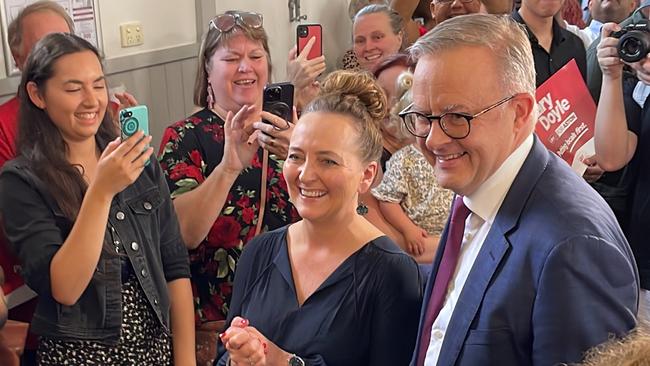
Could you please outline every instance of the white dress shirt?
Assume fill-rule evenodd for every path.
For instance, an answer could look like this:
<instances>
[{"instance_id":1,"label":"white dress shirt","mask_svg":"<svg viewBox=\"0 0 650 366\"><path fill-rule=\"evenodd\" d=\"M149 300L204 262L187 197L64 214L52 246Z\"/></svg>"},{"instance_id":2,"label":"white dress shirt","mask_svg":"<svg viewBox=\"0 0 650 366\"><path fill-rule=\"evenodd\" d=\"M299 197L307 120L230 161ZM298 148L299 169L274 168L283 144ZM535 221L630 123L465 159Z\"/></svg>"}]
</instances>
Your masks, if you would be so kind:
<instances>
[{"instance_id":1,"label":"white dress shirt","mask_svg":"<svg viewBox=\"0 0 650 366\"><path fill-rule=\"evenodd\" d=\"M458 263L449 284L444 304L432 326L430 342L428 347L424 364L426 366L435 366L437 362L454 309L459 299L465 283L501 205L511 185L522 166L532 147L534 139L532 133L503 163L473 194L463 197L463 202L471 211L465 223L464 233L460 251Z\"/></svg>"}]
</instances>

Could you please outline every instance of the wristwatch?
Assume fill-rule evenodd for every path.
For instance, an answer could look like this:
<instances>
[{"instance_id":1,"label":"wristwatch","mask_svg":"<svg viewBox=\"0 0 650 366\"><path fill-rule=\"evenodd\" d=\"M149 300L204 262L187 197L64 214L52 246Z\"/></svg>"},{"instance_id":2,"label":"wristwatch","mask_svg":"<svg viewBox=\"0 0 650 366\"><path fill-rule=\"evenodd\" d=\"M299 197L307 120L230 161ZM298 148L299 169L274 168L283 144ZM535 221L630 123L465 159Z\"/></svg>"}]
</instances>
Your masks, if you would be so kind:
<instances>
[{"instance_id":1,"label":"wristwatch","mask_svg":"<svg viewBox=\"0 0 650 366\"><path fill-rule=\"evenodd\" d=\"M288 362L288 366L305 366L305 363L303 359L294 354L292 354L289 359Z\"/></svg>"}]
</instances>

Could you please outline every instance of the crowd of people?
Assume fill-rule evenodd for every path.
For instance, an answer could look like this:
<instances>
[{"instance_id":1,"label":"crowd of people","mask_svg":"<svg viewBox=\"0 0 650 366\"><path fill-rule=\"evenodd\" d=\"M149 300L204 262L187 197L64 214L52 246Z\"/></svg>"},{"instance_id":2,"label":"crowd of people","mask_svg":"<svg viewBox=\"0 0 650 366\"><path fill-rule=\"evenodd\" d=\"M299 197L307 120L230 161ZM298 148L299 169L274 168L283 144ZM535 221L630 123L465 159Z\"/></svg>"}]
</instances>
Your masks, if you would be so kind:
<instances>
[{"instance_id":1,"label":"crowd of people","mask_svg":"<svg viewBox=\"0 0 650 366\"><path fill-rule=\"evenodd\" d=\"M649 364L650 248L645 238L650 198L647 98L650 93L650 55L629 63L620 60L618 30L649 19L650 2L621 1L533 0L350 0L351 48L343 55L307 56L316 39L311 39L304 50L288 49L287 80L294 86L294 105L289 117L263 111L263 97L272 69L264 16L250 9L215 14L201 39L194 92L195 113L166 127L157 153L143 130L127 137L120 134L117 110L138 105L137 96L117 93L118 109L112 109L100 52L76 34L70 16L54 1L39 1L22 9L8 28L9 45L22 77L16 97L0 106L0 271L0 330L7 318L30 323L30 332L20 361L0 332L0 365L231 365L235 366L376 365L464 365ZM597 104L593 155L583 158L588 168L582 177L546 147L534 133L537 120L536 89L573 59ZM339 60L338 70L327 70L325 58Z\"/></svg>"}]
</instances>

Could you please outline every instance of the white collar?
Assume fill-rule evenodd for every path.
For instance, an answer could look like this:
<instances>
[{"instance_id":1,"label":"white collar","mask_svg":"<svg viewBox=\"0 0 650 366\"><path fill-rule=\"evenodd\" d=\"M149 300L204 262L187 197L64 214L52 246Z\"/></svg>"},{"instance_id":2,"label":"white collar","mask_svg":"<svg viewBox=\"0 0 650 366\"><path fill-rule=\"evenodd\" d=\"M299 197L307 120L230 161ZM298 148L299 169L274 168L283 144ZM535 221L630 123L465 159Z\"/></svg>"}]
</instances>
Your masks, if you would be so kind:
<instances>
[{"instance_id":1,"label":"white collar","mask_svg":"<svg viewBox=\"0 0 650 366\"><path fill-rule=\"evenodd\" d=\"M492 223L511 185L521 168L533 145L534 138L532 132L508 157L496 171L478 187L476 191L469 195L464 197L464 203L472 212L480 217L486 222Z\"/></svg>"}]
</instances>

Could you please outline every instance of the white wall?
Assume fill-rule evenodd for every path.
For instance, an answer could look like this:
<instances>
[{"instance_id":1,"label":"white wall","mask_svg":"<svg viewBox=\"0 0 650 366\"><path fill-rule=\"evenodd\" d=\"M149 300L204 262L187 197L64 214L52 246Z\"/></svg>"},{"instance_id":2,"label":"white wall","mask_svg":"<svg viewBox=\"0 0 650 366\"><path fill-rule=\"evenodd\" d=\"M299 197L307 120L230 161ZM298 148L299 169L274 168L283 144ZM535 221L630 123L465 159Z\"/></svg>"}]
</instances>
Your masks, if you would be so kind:
<instances>
[{"instance_id":1,"label":"white wall","mask_svg":"<svg viewBox=\"0 0 650 366\"><path fill-rule=\"evenodd\" d=\"M163 49L197 42L195 1L185 0L98 0L99 14L102 33L104 53L107 59L155 50ZM144 37L144 44L139 46L125 48L121 48L120 41L120 24L132 21L140 21L143 27Z\"/></svg>"},{"instance_id":2,"label":"white wall","mask_svg":"<svg viewBox=\"0 0 650 366\"><path fill-rule=\"evenodd\" d=\"M264 27L270 39L269 45L274 68L273 75L273 81L283 81L286 74L286 64L289 49L295 44L295 28L298 23L289 21L288 0L216 0L217 14L234 9L258 12L264 15ZM321 23L323 28L323 49L329 70L335 69L337 60L351 45L351 23L347 11L349 0L301 0L301 12L309 17L301 23Z\"/></svg>"}]
</instances>

